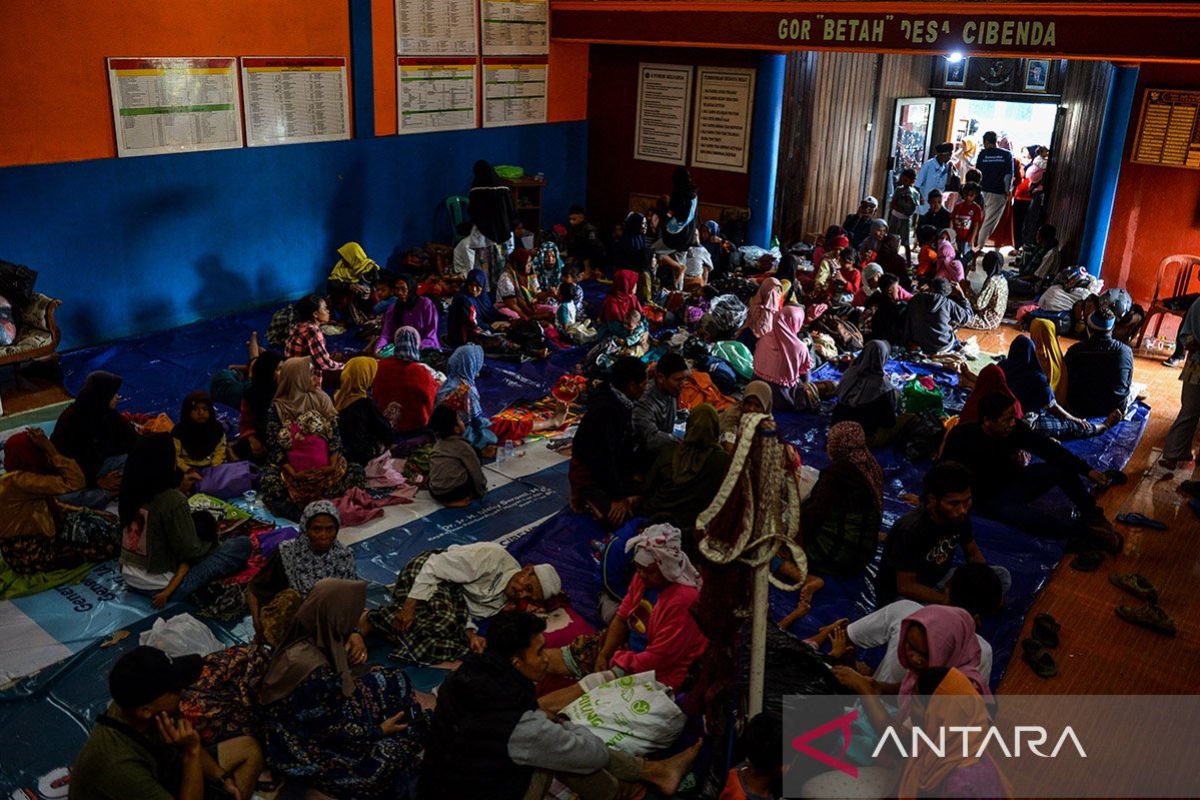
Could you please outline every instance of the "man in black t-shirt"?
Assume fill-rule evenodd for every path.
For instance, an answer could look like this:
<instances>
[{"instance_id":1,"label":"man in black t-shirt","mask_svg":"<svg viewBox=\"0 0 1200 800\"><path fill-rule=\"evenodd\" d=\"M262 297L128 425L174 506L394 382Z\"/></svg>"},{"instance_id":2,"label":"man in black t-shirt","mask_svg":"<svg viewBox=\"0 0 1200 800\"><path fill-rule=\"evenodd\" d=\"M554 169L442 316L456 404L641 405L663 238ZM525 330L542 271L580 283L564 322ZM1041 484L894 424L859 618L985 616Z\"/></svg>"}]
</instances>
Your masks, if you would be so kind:
<instances>
[{"instance_id":1,"label":"man in black t-shirt","mask_svg":"<svg viewBox=\"0 0 1200 800\"><path fill-rule=\"evenodd\" d=\"M920 508L908 513L894 524L887 538L877 579L877 600L879 607L902 596L923 603L949 604L949 597L945 588L954 570L953 563L956 552L960 547L968 562L987 563L974 538L969 515L972 501L971 472L961 465L951 462L943 462L934 466L925 476ZM1011 586L1011 576L1004 567L993 566L1006 594Z\"/></svg>"},{"instance_id":2,"label":"man in black t-shirt","mask_svg":"<svg viewBox=\"0 0 1200 800\"><path fill-rule=\"evenodd\" d=\"M978 248L982 249L997 226L1012 198L1015 164L1012 152L997 146L997 134L993 131L988 131L983 134L983 147L976 159L976 168L982 173L981 186L985 217L978 236Z\"/></svg>"}]
</instances>

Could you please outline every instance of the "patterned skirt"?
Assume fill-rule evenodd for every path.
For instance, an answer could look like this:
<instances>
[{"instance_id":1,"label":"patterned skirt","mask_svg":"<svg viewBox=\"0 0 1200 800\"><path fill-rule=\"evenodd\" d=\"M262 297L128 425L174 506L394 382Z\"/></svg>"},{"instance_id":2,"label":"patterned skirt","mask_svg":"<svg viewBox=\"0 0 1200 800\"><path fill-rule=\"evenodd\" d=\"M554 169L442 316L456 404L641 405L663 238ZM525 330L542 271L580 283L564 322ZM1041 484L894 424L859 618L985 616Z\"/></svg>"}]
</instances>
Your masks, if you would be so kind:
<instances>
[{"instance_id":1,"label":"patterned skirt","mask_svg":"<svg viewBox=\"0 0 1200 800\"><path fill-rule=\"evenodd\" d=\"M418 604L413 623L405 633L397 630L396 621L417 575L429 557L439 551L430 551L419 555L407 564L397 576L390 602L385 606L369 612L368 619L374 630L396 646L389 656L398 662L423 666L461 659L469 649L466 627L470 620L465 596L460 586L450 583L442 582L429 599Z\"/></svg>"},{"instance_id":2,"label":"patterned skirt","mask_svg":"<svg viewBox=\"0 0 1200 800\"><path fill-rule=\"evenodd\" d=\"M80 509L67 512L56 538L37 534L11 537L0 540L0 557L15 573L25 575L61 569L71 569L88 562L100 562L116 557L119 551L119 529L115 515L88 509Z\"/></svg>"},{"instance_id":3,"label":"patterned skirt","mask_svg":"<svg viewBox=\"0 0 1200 800\"><path fill-rule=\"evenodd\" d=\"M261 645L246 644L233 646L206 656L199 680L183 692L179 709L184 718L192 722L205 746L241 736L261 738L259 692L259 687L271 659L271 650Z\"/></svg>"}]
</instances>

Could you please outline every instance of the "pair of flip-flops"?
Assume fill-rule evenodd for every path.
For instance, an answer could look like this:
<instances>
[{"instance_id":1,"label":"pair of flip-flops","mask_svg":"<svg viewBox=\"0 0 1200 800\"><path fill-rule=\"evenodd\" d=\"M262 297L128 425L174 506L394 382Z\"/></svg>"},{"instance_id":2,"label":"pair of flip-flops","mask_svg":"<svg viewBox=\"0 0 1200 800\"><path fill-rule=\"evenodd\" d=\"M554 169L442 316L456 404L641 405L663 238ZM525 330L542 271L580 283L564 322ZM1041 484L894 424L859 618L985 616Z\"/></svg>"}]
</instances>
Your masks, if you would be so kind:
<instances>
[{"instance_id":1,"label":"pair of flip-flops","mask_svg":"<svg viewBox=\"0 0 1200 800\"><path fill-rule=\"evenodd\" d=\"M1104 562L1106 555L1103 551L1095 550L1088 550L1077 555L1070 563L1070 568L1083 572L1094 572Z\"/></svg>"},{"instance_id":2,"label":"pair of flip-flops","mask_svg":"<svg viewBox=\"0 0 1200 800\"><path fill-rule=\"evenodd\" d=\"M1050 678L1058 675L1058 667L1049 650L1060 645L1061 624L1049 613L1040 613L1035 617L1031 637L1022 641L1023 659L1039 678Z\"/></svg>"}]
</instances>

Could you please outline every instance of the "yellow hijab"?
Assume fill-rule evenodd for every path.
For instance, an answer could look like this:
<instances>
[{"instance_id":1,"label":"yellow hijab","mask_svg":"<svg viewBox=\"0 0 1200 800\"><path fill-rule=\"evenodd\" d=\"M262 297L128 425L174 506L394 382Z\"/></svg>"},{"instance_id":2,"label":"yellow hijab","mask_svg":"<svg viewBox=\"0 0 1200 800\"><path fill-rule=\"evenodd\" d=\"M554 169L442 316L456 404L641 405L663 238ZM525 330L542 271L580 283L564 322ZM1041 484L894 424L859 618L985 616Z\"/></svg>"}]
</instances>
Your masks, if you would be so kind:
<instances>
[{"instance_id":1,"label":"yellow hijab","mask_svg":"<svg viewBox=\"0 0 1200 800\"><path fill-rule=\"evenodd\" d=\"M351 359L347 362L343 370L339 387L334 396L334 405L339 413L358 400L367 397L374 380L378 371L378 361L372 357L359 356Z\"/></svg>"},{"instance_id":2,"label":"yellow hijab","mask_svg":"<svg viewBox=\"0 0 1200 800\"><path fill-rule=\"evenodd\" d=\"M373 271L379 268L377 264L369 258L359 243L355 242L349 242L337 249L340 259L334 266L329 276L330 280L346 283L355 283Z\"/></svg>"},{"instance_id":3,"label":"yellow hijab","mask_svg":"<svg viewBox=\"0 0 1200 800\"><path fill-rule=\"evenodd\" d=\"M1060 403L1064 401L1066 396L1066 372L1063 365L1063 355L1055 329L1052 323L1044 319L1035 319L1030 326L1030 335L1035 345L1037 357L1051 387Z\"/></svg>"}]
</instances>

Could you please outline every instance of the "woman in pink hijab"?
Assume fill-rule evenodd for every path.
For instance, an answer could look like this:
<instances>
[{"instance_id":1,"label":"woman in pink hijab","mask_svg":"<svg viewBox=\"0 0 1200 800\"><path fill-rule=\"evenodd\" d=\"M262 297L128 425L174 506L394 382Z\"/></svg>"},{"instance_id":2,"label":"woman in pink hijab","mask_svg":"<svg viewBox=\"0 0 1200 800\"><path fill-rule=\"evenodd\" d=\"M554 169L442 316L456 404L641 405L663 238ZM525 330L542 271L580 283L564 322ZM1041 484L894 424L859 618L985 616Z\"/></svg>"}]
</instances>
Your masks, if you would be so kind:
<instances>
[{"instance_id":1,"label":"woman in pink hijab","mask_svg":"<svg viewBox=\"0 0 1200 800\"><path fill-rule=\"evenodd\" d=\"M770 333L774 325L775 319L782 305L782 285L780 281L772 276L763 280L757 293L751 300L746 319L746 327L756 338L760 339Z\"/></svg>"},{"instance_id":2,"label":"woman in pink hijab","mask_svg":"<svg viewBox=\"0 0 1200 800\"><path fill-rule=\"evenodd\" d=\"M774 411L813 412L819 410L821 398L831 395L836 389L836 383L831 381L810 383L807 376L812 365L811 353L799 336L805 320L804 307L787 305L778 311L768 332L760 338L754 352L754 371L757 378L771 385Z\"/></svg>"}]
</instances>

